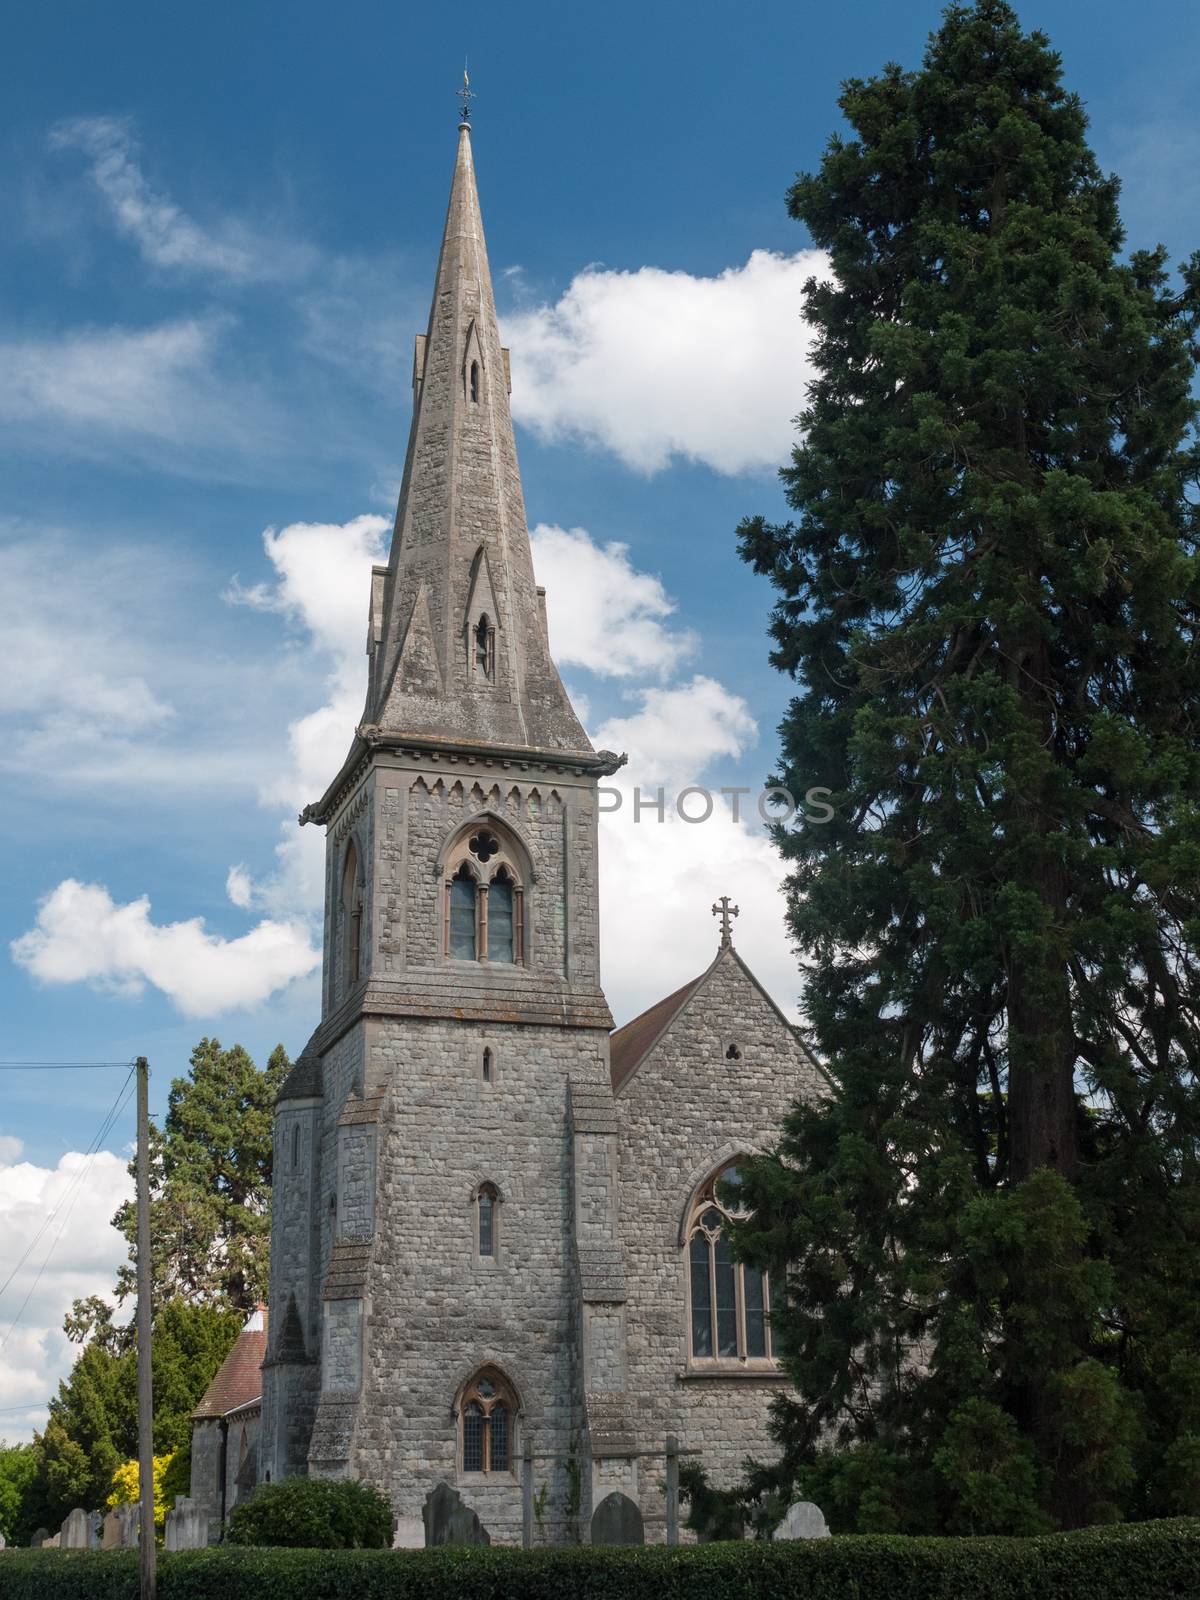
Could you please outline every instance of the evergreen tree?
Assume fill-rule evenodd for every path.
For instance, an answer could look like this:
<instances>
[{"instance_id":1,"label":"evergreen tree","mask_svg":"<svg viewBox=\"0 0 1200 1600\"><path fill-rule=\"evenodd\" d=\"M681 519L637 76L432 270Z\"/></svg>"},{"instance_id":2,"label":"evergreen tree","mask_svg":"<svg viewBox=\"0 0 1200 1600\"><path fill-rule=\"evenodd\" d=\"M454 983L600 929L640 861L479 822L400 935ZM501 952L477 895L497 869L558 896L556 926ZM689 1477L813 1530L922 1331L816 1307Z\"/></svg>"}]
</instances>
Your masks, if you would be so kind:
<instances>
[{"instance_id":1,"label":"evergreen tree","mask_svg":"<svg viewBox=\"0 0 1200 1600\"><path fill-rule=\"evenodd\" d=\"M203 1038L192 1052L188 1077L172 1080L163 1129L151 1124L151 1220L155 1296L164 1299L173 1295L214 1300L247 1313L266 1296L268 1276L273 1107L290 1064L282 1045L275 1047L263 1072L239 1044L225 1051L216 1039ZM131 1262L118 1273L118 1300L135 1292L136 1215L132 1201L122 1206L113 1221L130 1243Z\"/></svg>"},{"instance_id":2,"label":"evergreen tree","mask_svg":"<svg viewBox=\"0 0 1200 1600\"><path fill-rule=\"evenodd\" d=\"M844 1527L1021 1531L1136 1514L1200 1510L1200 1106L1194 1069L1200 1050L1200 584L1193 399L1200 257L1172 285L1162 249L1122 256L1117 181L1098 172L1079 100L1063 88L1059 57L1000 0L950 6L918 69L847 82L839 102L854 136L832 138L819 171L794 183L788 206L830 256L832 275L805 287L816 371L785 483L795 522L742 524L742 554L777 587L772 660L800 686L782 726L781 786L830 789L833 821L774 830L789 864L787 921L806 962L805 1020L836 1081L827 1105L793 1109L777 1155L746 1168L744 1193L757 1212L737 1233L747 1256L776 1268L775 1338L800 1395L775 1410L783 1464L754 1478L755 1491L804 1481Z\"/></svg>"},{"instance_id":3,"label":"evergreen tree","mask_svg":"<svg viewBox=\"0 0 1200 1600\"><path fill-rule=\"evenodd\" d=\"M74 1506L103 1507L113 1489L113 1473L138 1454L136 1335L133 1325L114 1327L111 1308L95 1298L75 1303L64 1324L69 1337L86 1340L68 1379L61 1383L44 1431L35 1438L34 1451L47 1525L57 1524ZM154 1396L154 1453L173 1458L174 1479L186 1483L190 1455L191 1415L241 1330L242 1313L212 1304L190 1304L175 1298L156 1308L152 1338L152 1372Z\"/></svg>"},{"instance_id":4,"label":"evergreen tree","mask_svg":"<svg viewBox=\"0 0 1200 1600\"><path fill-rule=\"evenodd\" d=\"M0 1532L8 1545L27 1545L37 1527L41 1500L37 1476L37 1461L32 1447L27 1444L10 1446L0 1439Z\"/></svg>"}]
</instances>

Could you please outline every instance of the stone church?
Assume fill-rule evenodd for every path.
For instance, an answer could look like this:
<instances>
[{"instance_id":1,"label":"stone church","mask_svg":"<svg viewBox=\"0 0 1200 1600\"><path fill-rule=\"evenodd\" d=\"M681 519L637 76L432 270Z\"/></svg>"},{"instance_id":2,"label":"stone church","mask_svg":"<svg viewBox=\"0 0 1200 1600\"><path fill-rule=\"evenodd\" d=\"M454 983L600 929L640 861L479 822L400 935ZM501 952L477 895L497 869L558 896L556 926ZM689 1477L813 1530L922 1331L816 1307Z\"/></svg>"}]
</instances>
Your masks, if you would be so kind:
<instances>
[{"instance_id":1,"label":"stone church","mask_svg":"<svg viewBox=\"0 0 1200 1600\"><path fill-rule=\"evenodd\" d=\"M769 1281L730 1259L716 1178L734 1178L738 1156L769 1145L791 1100L823 1092L822 1072L735 951L727 907L707 971L616 1032L600 982L596 786L621 760L591 747L550 658L544 592L536 586L510 414L508 352L501 346L464 116L427 332L416 339L411 432L389 561L373 571L367 634L370 688L345 764L300 821L325 827L327 844L322 1019L281 1092L276 1110L270 1301L258 1423L258 1481L299 1473L369 1480L392 1497L401 1543L422 1543L421 1505L437 1482L453 1484L498 1542L521 1537L521 1452L531 1448L547 1540L587 1539L592 1507L617 1489L640 1505L648 1540L664 1537L663 1441L673 1433L719 1483L734 1480L747 1453L770 1453L767 1410L782 1381L772 1354Z\"/></svg>"}]
</instances>

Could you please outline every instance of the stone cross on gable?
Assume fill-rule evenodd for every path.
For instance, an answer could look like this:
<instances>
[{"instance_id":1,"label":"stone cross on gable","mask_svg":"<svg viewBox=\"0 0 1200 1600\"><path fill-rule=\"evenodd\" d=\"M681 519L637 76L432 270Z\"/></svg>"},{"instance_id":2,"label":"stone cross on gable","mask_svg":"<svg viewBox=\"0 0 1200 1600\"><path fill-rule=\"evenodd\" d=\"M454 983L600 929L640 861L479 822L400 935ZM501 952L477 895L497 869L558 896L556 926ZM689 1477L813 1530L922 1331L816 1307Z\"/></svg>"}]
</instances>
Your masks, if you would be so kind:
<instances>
[{"instance_id":1,"label":"stone cross on gable","mask_svg":"<svg viewBox=\"0 0 1200 1600\"><path fill-rule=\"evenodd\" d=\"M732 918L739 914L739 908L735 905L731 905L729 896L722 896L711 908L711 913L721 919L721 948L731 947L732 942Z\"/></svg>"}]
</instances>

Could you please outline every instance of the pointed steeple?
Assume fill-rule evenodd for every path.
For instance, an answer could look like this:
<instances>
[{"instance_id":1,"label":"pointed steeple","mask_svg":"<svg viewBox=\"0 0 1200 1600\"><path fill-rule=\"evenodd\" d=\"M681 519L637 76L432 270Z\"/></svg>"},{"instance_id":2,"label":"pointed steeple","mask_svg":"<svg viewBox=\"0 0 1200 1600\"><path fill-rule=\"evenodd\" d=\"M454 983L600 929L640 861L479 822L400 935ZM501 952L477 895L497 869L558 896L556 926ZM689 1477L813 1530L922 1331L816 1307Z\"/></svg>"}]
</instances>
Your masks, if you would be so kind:
<instances>
[{"instance_id":1,"label":"pointed steeple","mask_svg":"<svg viewBox=\"0 0 1200 1600\"><path fill-rule=\"evenodd\" d=\"M464 116L459 128L457 154L427 333L416 344L412 425L388 568L379 574L371 635L371 672L363 732L367 739L405 737L471 748L494 746L594 756L550 658L543 611L536 588L509 405L508 353L501 346L473 166L469 123Z\"/></svg>"}]
</instances>

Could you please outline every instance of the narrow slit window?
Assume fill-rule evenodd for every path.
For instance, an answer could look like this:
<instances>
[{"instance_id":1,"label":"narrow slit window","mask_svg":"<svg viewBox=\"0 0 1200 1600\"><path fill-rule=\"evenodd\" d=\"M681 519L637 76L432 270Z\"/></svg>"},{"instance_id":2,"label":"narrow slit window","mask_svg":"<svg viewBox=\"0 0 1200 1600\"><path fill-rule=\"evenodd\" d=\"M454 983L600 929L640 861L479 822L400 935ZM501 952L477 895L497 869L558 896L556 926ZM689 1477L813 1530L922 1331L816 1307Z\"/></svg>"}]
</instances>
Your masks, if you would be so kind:
<instances>
[{"instance_id":1,"label":"narrow slit window","mask_svg":"<svg viewBox=\"0 0 1200 1600\"><path fill-rule=\"evenodd\" d=\"M470 367L469 386L470 399L472 403L478 403L480 396L480 374L479 363L473 360Z\"/></svg>"},{"instance_id":2,"label":"narrow slit window","mask_svg":"<svg viewBox=\"0 0 1200 1600\"><path fill-rule=\"evenodd\" d=\"M497 1193L490 1184L482 1186L477 1197L478 1219L478 1252L481 1257L494 1258L496 1251L496 1221Z\"/></svg>"},{"instance_id":3,"label":"narrow slit window","mask_svg":"<svg viewBox=\"0 0 1200 1600\"><path fill-rule=\"evenodd\" d=\"M299 1144L299 1128L298 1124L294 1124L292 1129L291 1150L291 1163L293 1170L298 1166Z\"/></svg>"},{"instance_id":4,"label":"narrow slit window","mask_svg":"<svg viewBox=\"0 0 1200 1600\"><path fill-rule=\"evenodd\" d=\"M485 1047L482 1057L482 1078L485 1083L491 1083L493 1080L493 1054L490 1048Z\"/></svg>"},{"instance_id":5,"label":"narrow slit window","mask_svg":"<svg viewBox=\"0 0 1200 1600\"><path fill-rule=\"evenodd\" d=\"M480 619L474 630L474 665L476 673L490 680L494 674L494 627L485 613Z\"/></svg>"}]
</instances>

